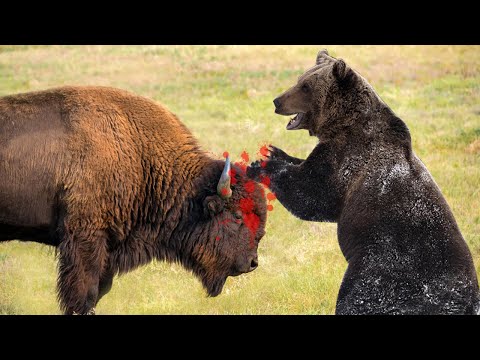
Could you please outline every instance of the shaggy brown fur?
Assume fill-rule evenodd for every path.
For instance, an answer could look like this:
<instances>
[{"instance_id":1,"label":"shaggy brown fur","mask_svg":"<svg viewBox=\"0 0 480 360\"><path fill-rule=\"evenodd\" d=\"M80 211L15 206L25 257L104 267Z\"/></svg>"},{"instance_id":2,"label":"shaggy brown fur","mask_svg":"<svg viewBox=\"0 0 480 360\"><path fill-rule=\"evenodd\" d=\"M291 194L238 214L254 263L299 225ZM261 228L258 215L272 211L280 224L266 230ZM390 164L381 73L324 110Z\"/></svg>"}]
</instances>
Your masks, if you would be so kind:
<instances>
[{"instance_id":1,"label":"shaggy brown fur","mask_svg":"<svg viewBox=\"0 0 480 360\"><path fill-rule=\"evenodd\" d=\"M336 314L471 314L480 310L480 293L472 257L451 211L440 190L428 171L412 150L410 134L406 124L384 103L366 80L342 61L329 57L325 50L318 53L316 65L299 78L298 82L275 100L276 112L283 115L297 114L287 125L288 130L305 129L319 138L319 142L308 158L304 160L292 157L273 146L265 166L256 161L247 171L248 176L258 180L265 176L270 178L270 187L282 204L293 214L304 220L337 222L339 245L349 264L338 295Z\"/></svg>"},{"instance_id":2,"label":"shaggy brown fur","mask_svg":"<svg viewBox=\"0 0 480 360\"><path fill-rule=\"evenodd\" d=\"M65 87L44 91L14 95L0 98L0 241L16 239L46 243L58 247L59 263L58 292L61 306L65 313L90 313L98 300L109 291L114 274L127 272L154 259L179 262L199 277L211 296L219 295L227 277L250 271L256 267L258 242L263 235L266 218L266 207L259 184L253 193L246 192L243 185L248 180L238 171L232 197L226 201L217 195L216 187L225 163L211 158L199 148L197 141L177 117L162 106L148 99L117 89L102 87ZM239 201L250 196L255 204L253 211L261 220L251 248L249 231L238 217Z\"/></svg>"}]
</instances>

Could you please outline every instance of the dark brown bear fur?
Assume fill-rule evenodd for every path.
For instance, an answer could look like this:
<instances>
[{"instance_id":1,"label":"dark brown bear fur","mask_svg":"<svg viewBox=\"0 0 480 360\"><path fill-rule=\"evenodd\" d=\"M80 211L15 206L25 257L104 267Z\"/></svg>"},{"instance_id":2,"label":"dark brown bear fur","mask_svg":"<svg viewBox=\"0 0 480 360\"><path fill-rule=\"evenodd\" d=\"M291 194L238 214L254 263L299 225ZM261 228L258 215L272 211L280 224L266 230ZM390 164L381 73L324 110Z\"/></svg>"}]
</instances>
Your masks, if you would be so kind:
<instances>
[{"instance_id":1,"label":"dark brown bear fur","mask_svg":"<svg viewBox=\"0 0 480 360\"><path fill-rule=\"evenodd\" d=\"M253 193L247 192L243 185L248 179L238 170L232 196L226 200L217 195L217 187L225 162L213 159L200 149L197 141L177 117L158 103L122 90L103 87L65 87L43 91L0 97L0 241L15 239L40 242L56 246L59 258L58 292L61 308L67 313L90 313L100 298L108 292L115 274L127 272L154 259L179 262L201 279L211 297L220 293L227 277L250 271L256 266L258 242L263 235L266 218L266 206L261 187L257 183ZM253 215L260 219L255 235L245 225L239 212L239 201L247 198L253 201Z\"/></svg>"},{"instance_id":2,"label":"dark brown bear fur","mask_svg":"<svg viewBox=\"0 0 480 360\"><path fill-rule=\"evenodd\" d=\"M479 310L479 291L477 278L471 254L461 234L453 215L440 190L428 171L412 150L410 134L406 125L380 98L366 80L342 61L330 57L324 50L318 54L316 65L299 78L298 83L274 100L277 114L296 115L287 125L287 129L305 129L320 139L318 144L306 160L292 157L273 146L265 167L258 162L252 164L246 174L257 181L267 175L270 179L270 187L282 204L294 215L304 220L337 222L339 243L348 265L338 296L336 314L472 314Z\"/></svg>"}]
</instances>

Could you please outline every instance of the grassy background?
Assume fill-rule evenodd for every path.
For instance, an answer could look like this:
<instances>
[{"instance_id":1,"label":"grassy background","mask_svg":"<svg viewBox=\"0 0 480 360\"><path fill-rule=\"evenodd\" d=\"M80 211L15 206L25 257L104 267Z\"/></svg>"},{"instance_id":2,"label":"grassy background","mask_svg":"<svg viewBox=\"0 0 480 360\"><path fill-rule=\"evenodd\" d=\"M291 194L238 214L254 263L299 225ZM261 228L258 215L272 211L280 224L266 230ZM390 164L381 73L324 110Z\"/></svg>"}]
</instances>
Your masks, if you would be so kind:
<instances>
[{"instance_id":1,"label":"grassy background","mask_svg":"<svg viewBox=\"0 0 480 360\"><path fill-rule=\"evenodd\" d=\"M380 95L410 127L415 151L430 170L450 205L474 257L476 268L480 272L480 46L4 46L0 46L0 96L68 84L105 85L123 88L162 102L180 117L199 139L204 148L218 155L227 150L238 157L244 149L253 156L261 143L272 142L295 156L306 157L317 142L304 131L288 132L284 129L288 119L274 115L272 100L296 81L297 77L313 65L318 49L327 47L332 55L342 58L369 80ZM334 314L336 297L346 265L336 239L336 225L304 222L292 217L277 201L267 223L267 233L259 247L259 268L251 274L228 279L223 294L216 298L207 298L199 282L179 266L156 262L116 279L112 290L97 307L98 314ZM53 249L38 244L14 241L0 244L0 314L59 314L55 296L56 262Z\"/></svg>"}]
</instances>

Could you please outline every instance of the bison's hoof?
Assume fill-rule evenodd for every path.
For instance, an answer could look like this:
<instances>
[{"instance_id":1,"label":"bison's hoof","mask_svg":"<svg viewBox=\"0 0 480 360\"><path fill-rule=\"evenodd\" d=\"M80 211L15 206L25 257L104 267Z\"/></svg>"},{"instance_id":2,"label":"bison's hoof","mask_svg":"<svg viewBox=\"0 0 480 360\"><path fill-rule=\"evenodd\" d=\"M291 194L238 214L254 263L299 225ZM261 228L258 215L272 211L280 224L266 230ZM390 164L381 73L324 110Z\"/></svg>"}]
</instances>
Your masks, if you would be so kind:
<instances>
[{"instance_id":1,"label":"bison's hoof","mask_svg":"<svg viewBox=\"0 0 480 360\"><path fill-rule=\"evenodd\" d=\"M95 315L95 308L93 308L89 310L86 314L87 315Z\"/></svg>"}]
</instances>

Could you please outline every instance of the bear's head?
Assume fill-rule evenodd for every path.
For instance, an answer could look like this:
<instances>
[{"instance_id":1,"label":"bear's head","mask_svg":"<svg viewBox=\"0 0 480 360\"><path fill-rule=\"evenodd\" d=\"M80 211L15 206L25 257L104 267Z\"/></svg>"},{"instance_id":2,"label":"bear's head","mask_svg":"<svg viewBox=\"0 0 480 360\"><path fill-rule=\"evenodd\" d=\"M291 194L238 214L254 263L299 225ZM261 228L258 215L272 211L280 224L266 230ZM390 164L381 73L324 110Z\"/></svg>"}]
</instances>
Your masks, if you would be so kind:
<instances>
[{"instance_id":1,"label":"bear's head","mask_svg":"<svg viewBox=\"0 0 480 360\"><path fill-rule=\"evenodd\" d=\"M299 77L297 83L274 100L275 110L277 114L289 116L294 115L287 124L287 130L307 129L311 135L320 137L326 132L352 125L362 114L366 114L377 109L379 105L383 102L364 78L352 69L341 59L336 59L328 55L327 50L322 50L317 54L316 65Z\"/></svg>"}]
</instances>

